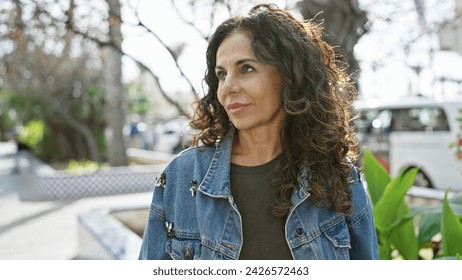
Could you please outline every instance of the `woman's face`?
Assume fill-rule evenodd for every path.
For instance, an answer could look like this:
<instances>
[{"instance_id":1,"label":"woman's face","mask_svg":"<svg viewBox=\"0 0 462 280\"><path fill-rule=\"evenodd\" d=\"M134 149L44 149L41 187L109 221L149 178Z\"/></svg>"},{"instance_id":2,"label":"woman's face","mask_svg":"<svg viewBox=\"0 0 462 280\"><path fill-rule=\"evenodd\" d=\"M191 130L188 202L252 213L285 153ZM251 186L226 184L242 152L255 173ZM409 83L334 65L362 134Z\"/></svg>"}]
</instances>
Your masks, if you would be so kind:
<instances>
[{"instance_id":1,"label":"woman's face","mask_svg":"<svg viewBox=\"0 0 462 280\"><path fill-rule=\"evenodd\" d=\"M284 117L284 112L281 105L281 99L282 81L281 76L277 68L273 65L259 63L251 47L251 43L247 33L240 31L232 33L225 38L217 50L215 72L219 80L218 91L218 99L220 103L224 108L235 127L241 131L250 130L258 128L278 128Z\"/></svg>"}]
</instances>

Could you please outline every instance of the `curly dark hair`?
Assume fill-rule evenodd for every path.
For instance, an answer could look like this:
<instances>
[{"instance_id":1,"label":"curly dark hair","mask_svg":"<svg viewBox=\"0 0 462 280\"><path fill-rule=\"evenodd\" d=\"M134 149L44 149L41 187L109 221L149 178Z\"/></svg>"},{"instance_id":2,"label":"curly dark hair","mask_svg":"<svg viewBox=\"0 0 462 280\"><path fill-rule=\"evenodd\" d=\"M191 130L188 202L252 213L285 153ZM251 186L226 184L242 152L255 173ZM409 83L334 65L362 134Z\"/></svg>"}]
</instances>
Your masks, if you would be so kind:
<instances>
[{"instance_id":1,"label":"curly dark hair","mask_svg":"<svg viewBox=\"0 0 462 280\"><path fill-rule=\"evenodd\" d=\"M270 4L261 4L252 8L246 17L239 16L228 19L218 26L210 40L206 54L207 68L204 79L208 88L207 94L197 102L195 117L191 122L191 127L199 132L196 136L195 144L213 145L217 139L225 135L231 124L225 109L220 104L217 97L218 81L215 71L217 50L224 39L233 31L245 31L250 37L251 47L259 62L276 66L282 77L282 104L285 114L280 132L280 136L284 157L281 167L282 176L273 183L278 189L279 196L273 205L272 211L274 216L286 216L291 206L290 198L294 188L298 183L299 168L304 165L309 172L310 198L316 203L328 206L340 213L348 215L352 208L349 185L351 182L349 176L358 157L358 143L352 123L353 109L352 104L357 94L355 87L351 84L345 70L345 65L335 53L333 47L322 40L323 30L317 25L309 21L299 21L288 12Z\"/></svg>"}]
</instances>

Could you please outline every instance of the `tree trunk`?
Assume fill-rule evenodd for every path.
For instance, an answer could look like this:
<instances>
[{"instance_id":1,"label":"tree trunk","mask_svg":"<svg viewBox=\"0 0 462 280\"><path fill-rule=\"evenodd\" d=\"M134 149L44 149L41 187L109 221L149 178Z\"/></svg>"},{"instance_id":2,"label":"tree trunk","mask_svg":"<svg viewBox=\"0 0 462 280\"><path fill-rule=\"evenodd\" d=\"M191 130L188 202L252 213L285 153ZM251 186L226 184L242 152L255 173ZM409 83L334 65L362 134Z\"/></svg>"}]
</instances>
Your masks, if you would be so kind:
<instances>
[{"instance_id":1,"label":"tree trunk","mask_svg":"<svg viewBox=\"0 0 462 280\"><path fill-rule=\"evenodd\" d=\"M105 113L108 126L107 128L108 146L108 157L109 163L113 166L119 166L128 165L128 159L126 153L126 149L123 134L123 127L125 123L127 108L127 100L122 83L122 76L121 61L122 57L119 51L109 46L103 48L104 78L105 104ZM121 27L120 4L120 0L106 0L109 8L109 15L108 19L109 27L109 39L116 48L121 49L122 38Z\"/></svg>"},{"instance_id":2,"label":"tree trunk","mask_svg":"<svg viewBox=\"0 0 462 280\"><path fill-rule=\"evenodd\" d=\"M360 38L366 31L367 14L359 8L358 0L339 0L335 1L329 0L304 0L297 3L299 9L305 19L312 19L315 17L314 21L322 21L322 26L328 31L324 39L332 46L341 46L335 50L346 58L345 59L349 66L347 70L349 74L353 75L352 78L357 81L359 74L359 65L354 55L354 47Z\"/></svg>"},{"instance_id":3,"label":"tree trunk","mask_svg":"<svg viewBox=\"0 0 462 280\"><path fill-rule=\"evenodd\" d=\"M61 112L58 108L55 112L58 112L61 117L61 119L80 134L82 135L85 141L89 154L91 160L94 161L98 162L100 161L100 157L95 139L91 131L88 126L85 125L80 123L76 120L66 113Z\"/></svg>"}]
</instances>

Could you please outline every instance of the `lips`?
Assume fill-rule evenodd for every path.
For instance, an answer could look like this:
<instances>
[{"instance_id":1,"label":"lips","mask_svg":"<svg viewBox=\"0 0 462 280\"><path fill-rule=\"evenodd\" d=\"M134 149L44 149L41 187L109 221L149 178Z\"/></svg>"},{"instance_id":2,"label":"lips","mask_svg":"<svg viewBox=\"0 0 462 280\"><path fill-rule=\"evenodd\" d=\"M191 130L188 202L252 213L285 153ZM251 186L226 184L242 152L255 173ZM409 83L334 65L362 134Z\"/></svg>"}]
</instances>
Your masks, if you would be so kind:
<instances>
[{"instance_id":1,"label":"lips","mask_svg":"<svg viewBox=\"0 0 462 280\"><path fill-rule=\"evenodd\" d=\"M248 104L238 103L240 102L235 102L230 104L229 104L227 108L228 108L228 110L236 111L239 110L243 109L248 106L246 105Z\"/></svg>"}]
</instances>

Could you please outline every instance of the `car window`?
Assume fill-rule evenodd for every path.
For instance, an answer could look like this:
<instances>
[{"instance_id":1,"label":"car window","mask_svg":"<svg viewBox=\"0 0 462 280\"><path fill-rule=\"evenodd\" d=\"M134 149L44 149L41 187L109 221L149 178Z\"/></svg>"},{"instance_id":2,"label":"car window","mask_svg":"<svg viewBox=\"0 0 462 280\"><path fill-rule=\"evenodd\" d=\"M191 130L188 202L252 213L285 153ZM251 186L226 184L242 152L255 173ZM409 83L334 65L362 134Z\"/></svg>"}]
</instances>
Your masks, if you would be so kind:
<instances>
[{"instance_id":1,"label":"car window","mask_svg":"<svg viewBox=\"0 0 462 280\"><path fill-rule=\"evenodd\" d=\"M433 108L429 113L428 126L432 128L433 131L450 131L449 126L446 114L445 113L441 108Z\"/></svg>"},{"instance_id":2,"label":"car window","mask_svg":"<svg viewBox=\"0 0 462 280\"><path fill-rule=\"evenodd\" d=\"M397 109L393 110L393 120L392 131L449 131L449 127L446 115L441 108L429 107L423 107L421 108L411 108Z\"/></svg>"},{"instance_id":3,"label":"car window","mask_svg":"<svg viewBox=\"0 0 462 280\"><path fill-rule=\"evenodd\" d=\"M371 131L372 126L372 122L377 116L379 112L378 110L370 109L366 109L364 110L360 110L358 116L355 120L355 124L356 130L357 132L368 133Z\"/></svg>"},{"instance_id":4,"label":"car window","mask_svg":"<svg viewBox=\"0 0 462 280\"><path fill-rule=\"evenodd\" d=\"M366 110L361 110L358 117L355 122L356 131L360 133L370 133L376 130L380 130L387 133L390 129L391 121L391 111L387 109L368 109Z\"/></svg>"}]
</instances>

